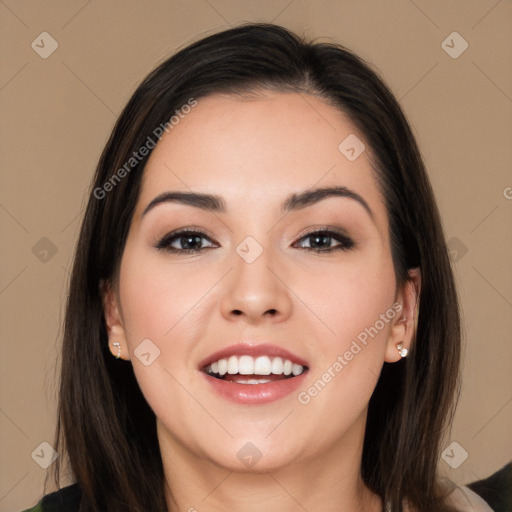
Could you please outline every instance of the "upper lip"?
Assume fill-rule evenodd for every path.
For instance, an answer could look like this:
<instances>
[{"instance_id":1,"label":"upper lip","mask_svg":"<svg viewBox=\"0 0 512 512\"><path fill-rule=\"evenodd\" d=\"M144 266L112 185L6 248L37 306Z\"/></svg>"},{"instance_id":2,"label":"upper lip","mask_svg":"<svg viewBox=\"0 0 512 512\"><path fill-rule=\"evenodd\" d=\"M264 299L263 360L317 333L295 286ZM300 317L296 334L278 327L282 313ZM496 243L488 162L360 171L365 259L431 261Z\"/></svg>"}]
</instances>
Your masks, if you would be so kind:
<instances>
[{"instance_id":1,"label":"upper lip","mask_svg":"<svg viewBox=\"0 0 512 512\"><path fill-rule=\"evenodd\" d=\"M290 360L293 363L307 367L308 365L305 360L291 352L275 344L266 343L255 345L250 345L246 343L237 343L239 344L234 344L213 353L204 359L199 364L199 369L202 369L214 362L224 358L228 358L231 356L238 356L247 355L255 357L268 355L267 356L279 357Z\"/></svg>"}]
</instances>

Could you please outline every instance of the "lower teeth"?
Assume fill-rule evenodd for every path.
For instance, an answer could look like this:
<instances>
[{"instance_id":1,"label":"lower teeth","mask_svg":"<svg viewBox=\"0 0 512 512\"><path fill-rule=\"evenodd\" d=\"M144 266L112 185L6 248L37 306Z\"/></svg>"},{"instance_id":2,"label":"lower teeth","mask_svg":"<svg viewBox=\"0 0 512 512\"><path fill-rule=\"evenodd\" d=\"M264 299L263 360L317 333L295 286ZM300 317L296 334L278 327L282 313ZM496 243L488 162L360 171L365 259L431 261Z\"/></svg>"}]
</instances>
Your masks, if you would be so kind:
<instances>
[{"instance_id":1,"label":"lower teeth","mask_svg":"<svg viewBox=\"0 0 512 512\"><path fill-rule=\"evenodd\" d=\"M227 380L225 377L226 373L224 376L220 376L219 374L207 373L212 377L222 380L235 383L242 384L250 384L254 385L259 384L263 384L271 382L276 382L279 380L283 380L288 379L294 377L293 375L283 376L283 379L267 379L263 377L255 378L246 377L246 378L241 377L236 380Z\"/></svg>"},{"instance_id":2,"label":"lower teeth","mask_svg":"<svg viewBox=\"0 0 512 512\"><path fill-rule=\"evenodd\" d=\"M242 380L237 380L236 383L243 384L262 384L270 382L272 382L271 380L267 379L244 379Z\"/></svg>"}]
</instances>

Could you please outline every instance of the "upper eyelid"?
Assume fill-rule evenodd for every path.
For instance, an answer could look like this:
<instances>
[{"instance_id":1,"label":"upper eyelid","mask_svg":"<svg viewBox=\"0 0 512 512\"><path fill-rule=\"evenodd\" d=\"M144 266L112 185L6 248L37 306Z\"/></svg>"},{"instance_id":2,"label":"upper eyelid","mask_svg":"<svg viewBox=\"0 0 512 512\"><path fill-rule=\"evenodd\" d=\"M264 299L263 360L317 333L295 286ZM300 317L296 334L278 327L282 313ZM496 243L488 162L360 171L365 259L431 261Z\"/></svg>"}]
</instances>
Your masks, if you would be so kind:
<instances>
[{"instance_id":1,"label":"upper eyelid","mask_svg":"<svg viewBox=\"0 0 512 512\"><path fill-rule=\"evenodd\" d=\"M328 226L319 225L311 228L307 228L307 230L303 231L297 235L299 239L309 235L318 233L319 232L325 232L334 234L339 236L343 236L349 238L351 238L347 230L340 227Z\"/></svg>"},{"instance_id":2,"label":"upper eyelid","mask_svg":"<svg viewBox=\"0 0 512 512\"><path fill-rule=\"evenodd\" d=\"M168 233L161 238L173 237L185 233L193 233L202 235L209 238L214 238L213 235L209 235L203 228L188 227L184 228L179 228ZM296 236L302 237L320 232L327 232L342 235L349 236L345 229L325 226L326 227L318 227L312 228Z\"/></svg>"}]
</instances>

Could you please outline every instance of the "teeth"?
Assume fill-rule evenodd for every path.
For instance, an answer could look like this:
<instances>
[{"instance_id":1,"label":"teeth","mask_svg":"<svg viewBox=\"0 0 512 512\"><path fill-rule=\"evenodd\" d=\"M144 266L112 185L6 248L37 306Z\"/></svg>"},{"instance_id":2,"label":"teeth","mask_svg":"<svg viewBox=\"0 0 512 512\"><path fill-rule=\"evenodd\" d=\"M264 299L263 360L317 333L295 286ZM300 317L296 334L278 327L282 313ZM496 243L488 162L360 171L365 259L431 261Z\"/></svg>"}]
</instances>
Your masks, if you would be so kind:
<instances>
[{"instance_id":1,"label":"teeth","mask_svg":"<svg viewBox=\"0 0 512 512\"><path fill-rule=\"evenodd\" d=\"M266 356L261 356L257 358L256 357L254 364L254 374L261 375L270 375L272 371L270 358Z\"/></svg>"},{"instance_id":2,"label":"teeth","mask_svg":"<svg viewBox=\"0 0 512 512\"><path fill-rule=\"evenodd\" d=\"M238 361L238 373L242 375L250 375L254 374L254 366L255 366L253 358L249 356L245 355L246 356L241 356ZM237 358L234 355L235 359Z\"/></svg>"},{"instance_id":3,"label":"teeth","mask_svg":"<svg viewBox=\"0 0 512 512\"><path fill-rule=\"evenodd\" d=\"M235 381L239 384L263 384L271 382L273 382L269 379L242 379Z\"/></svg>"},{"instance_id":4,"label":"teeth","mask_svg":"<svg viewBox=\"0 0 512 512\"><path fill-rule=\"evenodd\" d=\"M237 374L238 372L238 359L236 356L232 356L228 359L227 366L227 373L230 374Z\"/></svg>"},{"instance_id":5,"label":"teeth","mask_svg":"<svg viewBox=\"0 0 512 512\"><path fill-rule=\"evenodd\" d=\"M233 375L237 374L244 375L268 375L272 374L289 376L290 375L297 376L303 373L304 367L289 360L278 357L271 358L268 356L261 356L254 358L248 355L236 356L233 355L228 358L224 358L212 363L204 371L216 374L223 376L227 373ZM249 378L247 383L262 383L262 380L252 382Z\"/></svg>"},{"instance_id":6,"label":"teeth","mask_svg":"<svg viewBox=\"0 0 512 512\"><path fill-rule=\"evenodd\" d=\"M293 364L292 367L292 372L294 376L300 375L303 371L303 367L302 366L297 364Z\"/></svg>"},{"instance_id":7,"label":"teeth","mask_svg":"<svg viewBox=\"0 0 512 512\"><path fill-rule=\"evenodd\" d=\"M271 368L273 374L283 374L284 366L283 360L281 358L277 357L272 360Z\"/></svg>"},{"instance_id":8,"label":"teeth","mask_svg":"<svg viewBox=\"0 0 512 512\"><path fill-rule=\"evenodd\" d=\"M227 372L228 364L226 359L222 359L218 361L218 373L222 376L224 376Z\"/></svg>"}]
</instances>

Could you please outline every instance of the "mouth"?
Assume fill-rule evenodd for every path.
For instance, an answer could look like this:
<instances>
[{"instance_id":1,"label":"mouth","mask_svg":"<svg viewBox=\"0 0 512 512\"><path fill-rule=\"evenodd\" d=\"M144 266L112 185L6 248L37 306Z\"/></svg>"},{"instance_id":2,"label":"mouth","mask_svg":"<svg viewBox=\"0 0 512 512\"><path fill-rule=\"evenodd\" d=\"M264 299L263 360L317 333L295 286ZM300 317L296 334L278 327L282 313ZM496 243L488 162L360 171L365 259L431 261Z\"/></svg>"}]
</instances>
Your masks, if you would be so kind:
<instances>
[{"instance_id":1,"label":"mouth","mask_svg":"<svg viewBox=\"0 0 512 512\"><path fill-rule=\"evenodd\" d=\"M202 368L202 371L209 376L217 379L240 384L256 385L289 379L302 375L309 367L294 362L290 359L279 357L273 357L266 355L255 357L248 355L244 355L238 356L234 355L227 358L221 358Z\"/></svg>"},{"instance_id":2,"label":"mouth","mask_svg":"<svg viewBox=\"0 0 512 512\"><path fill-rule=\"evenodd\" d=\"M305 360L286 350L277 345L270 344L250 345L246 343L241 343L226 348L211 355L200 363L198 369L205 376L206 382L213 391L225 399L239 404L254 405L269 403L283 398L292 393L303 384L309 371L309 366Z\"/></svg>"}]
</instances>

